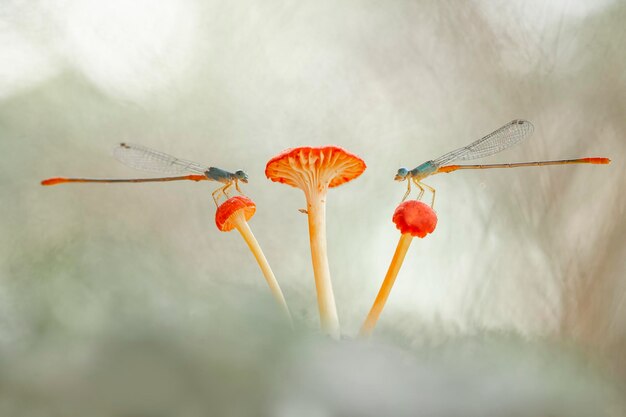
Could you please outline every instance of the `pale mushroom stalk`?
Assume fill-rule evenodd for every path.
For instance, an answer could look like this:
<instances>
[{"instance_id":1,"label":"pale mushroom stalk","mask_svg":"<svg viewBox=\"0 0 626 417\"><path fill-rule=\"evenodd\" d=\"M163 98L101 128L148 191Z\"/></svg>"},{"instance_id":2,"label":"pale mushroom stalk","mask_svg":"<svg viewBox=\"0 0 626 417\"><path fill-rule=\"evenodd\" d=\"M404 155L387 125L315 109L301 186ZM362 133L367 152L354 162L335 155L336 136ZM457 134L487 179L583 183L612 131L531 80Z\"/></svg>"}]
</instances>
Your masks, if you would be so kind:
<instances>
[{"instance_id":1,"label":"pale mushroom stalk","mask_svg":"<svg viewBox=\"0 0 626 417\"><path fill-rule=\"evenodd\" d=\"M332 284L327 251L326 224L326 200L328 188L332 176L318 169L302 168L292 164L291 168L296 175L292 178L304 192L307 204L306 212L308 217L309 235L311 255L321 327L324 332L337 340L340 335L340 328ZM276 170L282 175L291 175L288 171L281 169Z\"/></svg>"},{"instance_id":2,"label":"pale mushroom stalk","mask_svg":"<svg viewBox=\"0 0 626 417\"><path fill-rule=\"evenodd\" d=\"M236 196L227 200L218 207L216 214L216 225L220 231L229 231L236 228L248 246L256 260L261 270L274 298L286 316L291 326L293 327L291 315L282 292L273 272L260 246L247 222L254 214L256 207L253 201L244 196Z\"/></svg>"},{"instance_id":3,"label":"pale mushroom stalk","mask_svg":"<svg viewBox=\"0 0 626 417\"><path fill-rule=\"evenodd\" d=\"M307 206L309 230L310 243L312 262L314 273L321 326L324 331L333 337L338 338L340 333L338 317L332 285L327 253L326 222L326 211L325 206L326 190L314 196L307 196Z\"/></svg>"},{"instance_id":4,"label":"pale mushroom stalk","mask_svg":"<svg viewBox=\"0 0 626 417\"><path fill-rule=\"evenodd\" d=\"M242 212L241 211L235 214L236 217L233 220L235 227L239 232L251 251L257 262L261 270L274 298L281 308L291 324L292 324L292 318L283 294L272 270L259 244L246 221Z\"/></svg>"},{"instance_id":5,"label":"pale mushroom stalk","mask_svg":"<svg viewBox=\"0 0 626 417\"><path fill-rule=\"evenodd\" d=\"M326 227L326 200L328 188L336 187L357 177L365 170L365 163L358 157L338 147L332 146L318 148L304 147L287 150L270 160L266 166L266 176L273 181L284 183L303 190L307 203L307 210L311 254L321 326L322 330L333 338L338 339L340 335L340 329L337 311L332 286L327 250Z\"/></svg>"}]
</instances>

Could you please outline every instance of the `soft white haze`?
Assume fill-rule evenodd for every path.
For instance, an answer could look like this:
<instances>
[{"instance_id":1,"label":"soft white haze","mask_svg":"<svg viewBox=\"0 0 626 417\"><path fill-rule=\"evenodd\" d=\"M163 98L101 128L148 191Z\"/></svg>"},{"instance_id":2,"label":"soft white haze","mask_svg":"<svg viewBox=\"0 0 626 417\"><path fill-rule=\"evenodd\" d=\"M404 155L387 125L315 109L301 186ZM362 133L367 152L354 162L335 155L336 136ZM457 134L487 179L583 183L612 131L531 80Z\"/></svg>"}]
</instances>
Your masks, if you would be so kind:
<instances>
[{"instance_id":1,"label":"soft white haze","mask_svg":"<svg viewBox=\"0 0 626 417\"><path fill-rule=\"evenodd\" d=\"M626 165L626 2L619 0L585 1L250 1L4 0L0 10L0 415L201 415L207 409L218 415L326 416L342 415L514 416L623 416L626 412L618 394L626 391ZM336 345L320 337L306 221L303 192L265 179L264 163L283 149L303 145L337 144L362 157L369 166L359 179L329 192L327 207L329 259L342 333L353 339L376 294L400 236L390 218L407 185L392 181L398 167L412 167L477 139L515 118L531 120L536 130L527 142L483 161L495 163L606 156L613 164L454 172L426 180L437 189L438 228L428 238L414 240L371 343L347 340ZM220 233L214 225L213 183L39 186L41 179L54 176L117 177L151 176L122 166L111 157L111 150L120 140L138 143L187 159L229 170L245 169L251 180L243 189L258 205L250 224L274 270L296 322L295 336L283 323L255 261L236 232Z\"/></svg>"}]
</instances>

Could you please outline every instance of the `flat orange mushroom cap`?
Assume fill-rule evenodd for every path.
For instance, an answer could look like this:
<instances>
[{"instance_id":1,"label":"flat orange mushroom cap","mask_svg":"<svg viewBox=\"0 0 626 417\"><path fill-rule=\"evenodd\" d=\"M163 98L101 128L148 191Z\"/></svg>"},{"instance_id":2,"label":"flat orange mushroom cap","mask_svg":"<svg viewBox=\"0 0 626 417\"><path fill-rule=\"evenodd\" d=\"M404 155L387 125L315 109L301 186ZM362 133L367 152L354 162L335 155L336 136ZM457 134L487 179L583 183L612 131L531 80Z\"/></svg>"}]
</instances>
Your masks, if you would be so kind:
<instances>
[{"instance_id":1,"label":"flat orange mushroom cap","mask_svg":"<svg viewBox=\"0 0 626 417\"><path fill-rule=\"evenodd\" d=\"M437 223L437 218L436 214L432 208L426 204L415 200L409 200L399 204L393 215L393 221L402 234L410 234L414 237L418 237L422 238L434 231Z\"/></svg>"},{"instance_id":2,"label":"flat orange mushroom cap","mask_svg":"<svg viewBox=\"0 0 626 417\"><path fill-rule=\"evenodd\" d=\"M362 174L366 168L365 162L357 156L337 146L325 146L321 147L302 147L287 149L268 161L265 171L266 177L272 181L286 184L302 189L304 183L311 183L315 181L318 187L335 187L356 178Z\"/></svg>"},{"instance_id":3,"label":"flat orange mushroom cap","mask_svg":"<svg viewBox=\"0 0 626 417\"><path fill-rule=\"evenodd\" d=\"M234 215L242 209L246 221L250 219L254 214L256 210L256 205L252 200L244 196L235 196L227 200L219 206L216 212L215 219L216 225L219 230L224 232L229 231L236 227L234 220L235 220Z\"/></svg>"}]
</instances>

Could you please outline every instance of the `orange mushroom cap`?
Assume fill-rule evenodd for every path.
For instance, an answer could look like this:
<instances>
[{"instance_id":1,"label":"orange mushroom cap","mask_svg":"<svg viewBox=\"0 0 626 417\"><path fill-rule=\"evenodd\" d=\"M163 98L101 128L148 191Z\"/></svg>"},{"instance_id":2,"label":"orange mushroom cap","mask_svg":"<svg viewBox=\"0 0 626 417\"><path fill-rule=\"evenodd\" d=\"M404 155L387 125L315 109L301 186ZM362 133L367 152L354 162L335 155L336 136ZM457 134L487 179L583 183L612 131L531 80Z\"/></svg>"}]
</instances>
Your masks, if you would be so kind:
<instances>
[{"instance_id":1,"label":"orange mushroom cap","mask_svg":"<svg viewBox=\"0 0 626 417\"><path fill-rule=\"evenodd\" d=\"M337 146L325 146L321 147L301 147L287 149L268 161L265 171L266 177L272 181L287 184L299 188L303 188L303 184L317 182L318 187L335 187L356 178L361 175L366 168L365 162L357 156Z\"/></svg>"},{"instance_id":2,"label":"orange mushroom cap","mask_svg":"<svg viewBox=\"0 0 626 417\"><path fill-rule=\"evenodd\" d=\"M410 234L414 237L424 238L428 234L434 231L437 223L437 216L433 209L428 205L422 202L414 200L409 200L399 204L394 213L392 219L402 234Z\"/></svg>"},{"instance_id":3,"label":"orange mushroom cap","mask_svg":"<svg viewBox=\"0 0 626 417\"><path fill-rule=\"evenodd\" d=\"M239 195L228 199L218 207L215 216L216 225L219 230L224 232L232 230L236 226L234 220L234 214L241 210L242 210L246 221L250 219L254 214L256 210L256 205L252 200L244 196Z\"/></svg>"}]
</instances>

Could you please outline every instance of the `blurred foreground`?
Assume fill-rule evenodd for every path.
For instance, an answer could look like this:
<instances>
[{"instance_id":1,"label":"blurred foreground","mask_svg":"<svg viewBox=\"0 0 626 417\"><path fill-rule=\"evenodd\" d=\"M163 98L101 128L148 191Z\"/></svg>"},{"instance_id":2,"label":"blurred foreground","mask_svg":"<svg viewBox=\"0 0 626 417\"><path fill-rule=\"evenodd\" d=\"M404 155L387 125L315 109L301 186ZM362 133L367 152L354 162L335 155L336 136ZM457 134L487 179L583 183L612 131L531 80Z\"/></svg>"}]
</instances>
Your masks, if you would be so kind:
<instances>
[{"instance_id":1,"label":"blurred foreground","mask_svg":"<svg viewBox=\"0 0 626 417\"><path fill-rule=\"evenodd\" d=\"M82 0L20 1L0 1L0 416L355 416L625 416L626 377L626 123L626 1L366 1L163 1ZM412 167L466 144L518 117L533 121L536 133L525 143L484 161L490 163L601 156L612 158L612 165L536 168L442 174L427 182L437 189L437 231L412 245L371 343L352 340L375 296L399 237L390 218L406 187L392 180L399 166ZM230 170L245 169L251 181L242 188L258 205L250 224L275 272L296 321L295 335L285 327L254 261L237 234L217 232L213 218L215 208L206 183L41 187L38 181L51 176L120 177L143 175L114 162L109 151L120 141L138 143L181 157ZM286 147L336 143L366 160L369 168L356 180L328 193L328 259L345 341L335 344L317 335L318 322L302 194L264 179L265 162Z\"/></svg>"},{"instance_id":2,"label":"blurred foreground","mask_svg":"<svg viewBox=\"0 0 626 417\"><path fill-rule=\"evenodd\" d=\"M0 415L13 416L260 416L439 416L443 417L536 416L624 416L623 392L607 374L594 366L575 348L545 341L535 342L502 333L460 337L436 343L417 344L397 335L387 335L386 340L333 342L317 335L290 332L277 308L272 305L250 307L257 297L235 288L211 290L201 296L174 291L167 305L150 305L130 288L114 279L125 295L118 294L108 316L95 318L88 305L78 301L33 315L17 341L5 341L0 364ZM61 311L74 319L55 320L53 313Z\"/></svg>"}]
</instances>

